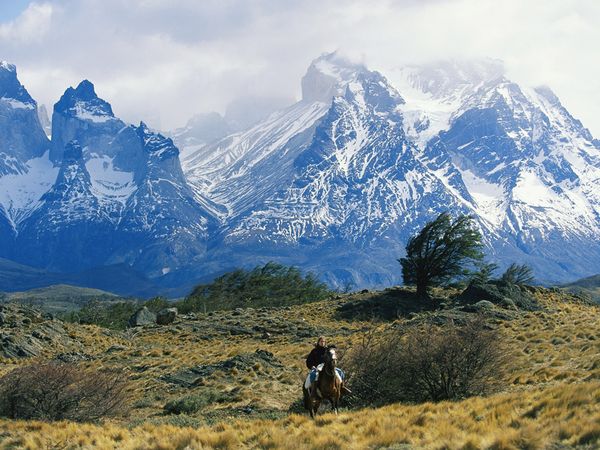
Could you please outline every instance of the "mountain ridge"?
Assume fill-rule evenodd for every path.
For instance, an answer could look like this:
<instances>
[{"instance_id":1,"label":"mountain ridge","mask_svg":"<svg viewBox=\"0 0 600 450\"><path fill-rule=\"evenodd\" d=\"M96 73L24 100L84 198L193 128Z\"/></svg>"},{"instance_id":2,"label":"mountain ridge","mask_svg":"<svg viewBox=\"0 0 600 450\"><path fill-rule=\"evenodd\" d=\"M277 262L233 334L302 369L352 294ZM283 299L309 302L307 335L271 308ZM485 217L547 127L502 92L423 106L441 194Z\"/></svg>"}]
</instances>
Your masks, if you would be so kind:
<instances>
[{"instance_id":1,"label":"mountain ridge","mask_svg":"<svg viewBox=\"0 0 600 450\"><path fill-rule=\"evenodd\" d=\"M525 88L507 79L500 61L453 62L400 68L389 78L332 52L314 60L301 81L302 99L247 128L200 144L195 141L179 150L173 140L149 129L143 124L130 126L114 116L111 105L98 97L91 82L84 80L75 88L68 88L54 108L51 142L47 140L36 114L34 126L45 147L20 158L21 170L0 177L0 186L26 185L40 165L53 165L18 203L13 200L15 188L0 198L0 232L10 235L16 250L19 239L36 243L37 230L28 237L20 231L31 229L36 217L49 217L48 203L61 172L66 150L76 140L82 150L76 178L86 181L77 191L91 202L83 208L101 224L76 244L67 239L51 252L71 251L73 260L62 263L36 259L34 243L26 255L8 251L0 255L67 272L84 247L102 244L101 255L91 255L85 266L127 263L168 288L222 273L236 265L247 266L273 259L317 272L332 285L378 286L400 282L397 261L408 238L426 222L444 210L473 215L484 236L488 256L504 267L515 260L533 265L540 282L563 281L589 274L589 266L600 262L600 200L600 144L582 124L569 113L549 87ZM75 219L68 200L55 207ZM70 220L56 220L56 237ZM186 136L195 137L191 121Z\"/></svg>"}]
</instances>

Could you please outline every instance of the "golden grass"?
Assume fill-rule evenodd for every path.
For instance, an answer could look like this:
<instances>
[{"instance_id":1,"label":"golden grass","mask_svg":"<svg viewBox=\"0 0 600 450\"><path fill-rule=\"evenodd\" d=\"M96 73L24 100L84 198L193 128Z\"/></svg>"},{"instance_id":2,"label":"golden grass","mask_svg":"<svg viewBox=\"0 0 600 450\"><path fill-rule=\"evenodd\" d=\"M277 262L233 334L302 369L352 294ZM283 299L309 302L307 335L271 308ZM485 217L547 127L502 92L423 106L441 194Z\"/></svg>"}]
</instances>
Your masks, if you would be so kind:
<instances>
[{"instance_id":1,"label":"golden grass","mask_svg":"<svg viewBox=\"0 0 600 450\"><path fill-rule=\"evenodd\" d=\"M600 315L597 307L578 302L566 294L540 290L536 295L545 310L520 314L516 319L499 323L500 328L513 352L514 369L507 390L494 396L434 404L398 405L342 413L338 417L326 414L313 421L306 416L284 413L299 396L300 381L305 374L304 357L312 345L313 337L300 341L282 333L263 340L259 335L217 335L206 341L193 320L174 326L123 333L111 332L92 326L67 325L69 332L95 359L89 364L122 369L128 372L134 389L133 408L125 417L101 425L0 421L0 448L113 448L118 449L285 448L400 448L404 445L428 449L541 449L555 443L570 446L600 447ZM241 353L254 352L258 347L269 351L293 371L282 373L257 365L239 373L233 380L219 373L203 381L197 389L209 387L229 392L235 390L235 399L228 403L213 405L195 417L201 423L205 423L205 414L248 405L260 405L263 409L280 411L284 418L275 420L232 419L223 414L214 425L189 428L155 424L142 421L161 420L162 408L167 401L196 391L167 384L160 377L184 368L221 361ZM330 303L325 302L272 310L267 313L284 321L301 321L318 329L325 324L332 332L328 338L344 350L360 339L367 322L338 320ZM210 319L229 323L237 320L225 313L215 313ZM5 371L25 362L7 360L0 371ZM117 345L122 349L106 353L108 348ZM354 294L352 298L367 297L372 294ZM138 427L127 425L142 422Z\"/></svg>"},{"instance_id":2,"label":"golden grass","mask_svg":"<svg viewBox=\"0 0 600 450\"><path fill-rule=\"evenodd\" d=\"M428 403L414 406L393 405L376 409L366 409L334 415L330 413L319 416L314 422L307 417L293 414L281 420L239 420L196 429L145 425L129 429L110 423L100 426L64 422L51 424L36 422L0 422L1 438L0 448L55 448L59 443L68 445L59 448L84 448L88 447L130 449L207 448L344 448L352 449L377 448L404 443L417 448L432 449L544 449L551 443L600 445L600 382L586 382L520 392L504 393L485 398L473 398L458 402Z\"/></svg>"}]
</instances>

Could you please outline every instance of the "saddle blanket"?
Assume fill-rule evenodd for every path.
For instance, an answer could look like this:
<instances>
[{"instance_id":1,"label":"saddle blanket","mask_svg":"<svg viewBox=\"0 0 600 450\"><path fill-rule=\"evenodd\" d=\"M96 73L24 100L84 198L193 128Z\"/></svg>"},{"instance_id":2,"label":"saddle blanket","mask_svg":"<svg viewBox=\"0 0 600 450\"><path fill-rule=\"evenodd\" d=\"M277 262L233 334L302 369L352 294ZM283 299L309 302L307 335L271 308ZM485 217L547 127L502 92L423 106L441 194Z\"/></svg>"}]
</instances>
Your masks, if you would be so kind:
<instances>
[{"instance_id":1,"label":"saddle blanket","mask_svg":"<svg viewBox=\"0 0 600 450\"><path fill-rule=\"evenodd\" d=\"M307 376L304 387L308 390L313 383L317 380L320 372L323 368L325 364L319 364L316 368L312 369ZM336 376L339 378L340 382L344 382L345 375L342 369L336 367Z\"/></svg>"}]
</instances>

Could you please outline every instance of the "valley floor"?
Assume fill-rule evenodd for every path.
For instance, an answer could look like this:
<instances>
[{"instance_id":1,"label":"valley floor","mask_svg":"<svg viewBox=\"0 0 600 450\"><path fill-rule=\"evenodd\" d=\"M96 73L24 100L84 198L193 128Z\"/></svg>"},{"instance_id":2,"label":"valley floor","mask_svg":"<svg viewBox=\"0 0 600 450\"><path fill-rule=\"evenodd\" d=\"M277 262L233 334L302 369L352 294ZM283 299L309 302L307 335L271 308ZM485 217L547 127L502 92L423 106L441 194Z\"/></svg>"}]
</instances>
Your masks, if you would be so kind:
<instances>
[{"instance_id":1,"label":"valley floor","mask_svg":"<svg viewBox=\"0 0 600 450\"><path fill-rule=\"evenodd\" d=\"M367 320L340 315L339 307L349 302L377 301L383 303L393 302L400 290L390 290L379 293L357 293L317 303L277 309L244 309L182 317L175 325L122 332L109 331L93 326L66 325L70 338L80 343L82 365L118 368L127 372L133 384L132 407L123 417L96 424L0 421L0 448L59 448L63 449L96 448L132 449L291 448L348 449L378 448L401 449L595 449L600 447L600 318L597 307L555 290L537 289L535 296L544 307L542 311L516 313L509 319L494 319L512 349L515 370L511 373L508 387L494 395L457 401L413 405L397 404L376 408L345 410L338 416L326 412L314 421L297 410L301 381L305 373L304 359L317 335L324 334L343 351L359 340L372 325L387 326L392 320L382 316ZM162 407L171 400L208 391L225 393L225 398L195 414L166 415ZM1 367L3 373L25 361L6 359ZM204 367L203 375L190 378L190 367ZM44 356L51 358L57 350L48 348ZM397 323L409 320L410 316L400 314ZM223 361L236 361L232 368L221 365ZM270 352L264 359L256 349ZM419 316L437 314L423 311Z\"/></svg>"}]
</instances>

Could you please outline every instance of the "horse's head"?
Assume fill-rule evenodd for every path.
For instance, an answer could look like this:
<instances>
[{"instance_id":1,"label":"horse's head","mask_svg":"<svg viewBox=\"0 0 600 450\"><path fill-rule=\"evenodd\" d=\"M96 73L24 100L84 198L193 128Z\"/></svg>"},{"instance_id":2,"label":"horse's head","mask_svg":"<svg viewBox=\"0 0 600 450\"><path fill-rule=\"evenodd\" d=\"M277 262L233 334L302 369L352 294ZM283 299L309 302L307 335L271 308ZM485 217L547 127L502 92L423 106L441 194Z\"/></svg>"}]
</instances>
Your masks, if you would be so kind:
<instances>
[{"instance_id":1,"label":"horse's head","mask_svg":"<svg viewBox=\"0 0 600 450\"><path fill-rule=\"evenodd\" d=\"M336 347L332 345L332 346L327 347L327 350L325 354L325 365L331 368L335 368L337 364L337 358Z\"/></svg>"}]
</instances>

